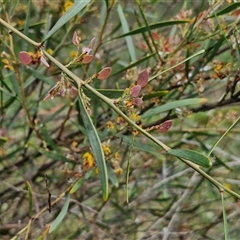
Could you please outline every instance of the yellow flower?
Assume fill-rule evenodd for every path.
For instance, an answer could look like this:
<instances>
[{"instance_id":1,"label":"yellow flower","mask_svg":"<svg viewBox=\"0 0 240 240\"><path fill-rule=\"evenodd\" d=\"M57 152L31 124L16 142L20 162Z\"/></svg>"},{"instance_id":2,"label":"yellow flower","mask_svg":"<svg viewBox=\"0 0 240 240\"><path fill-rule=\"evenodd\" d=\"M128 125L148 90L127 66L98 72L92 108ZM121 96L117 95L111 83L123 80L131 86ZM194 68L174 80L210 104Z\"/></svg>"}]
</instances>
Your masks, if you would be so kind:
<instances>
[{"instance_id":1,"label":"yellow flower","mask_svg":"<svg viewBox=\"0 0 240 240\"><path fill-rule=\"evenodd\" d=\"M119 160L120 160L120 157L118 152L115 152L114 155L114 159Z\"/></svg>"},{"instance_id":2,"label":"yellow flower","mask_svg":"<svg viewBox=\"0 0 240 240\"><path fill-rule=\"evenodd\" d=\"M24 26L24 21L23 21L19 19L17 19L16 22L17 26L20 27Z\"/></svg>"},{"instance_id":3,"label":"yellow flower","mask_svg":"<svg viewBox=\"0 0 240 240\"><path fill-rule=\"evenodd\" d=\"M10 64L8 63L10 62L6 59L2 59L2 62L6 65Z\"/></svg>"},{"instance_id":4,"label":"yellow flower","mask_svg":"<svg viewBox=\"0 0 240 240\"><path fill-rule=\"evenodd\" d=\"M86 152L83 156L83 165L85 170L87 170L92 167L94 166L94 159L92 154L88 152Z\"/></svg>"},{"instance_id":5,"label":"yellow flower","mask_svg":"<svg viewBox=\"0 0 240 240\"><path fill-rule=\"evenodd\" d=\"M114 129L114 126L112 122L110 121L108 121L107 124L108 130L110 130Z\"/></svg>"},{"instance_id":6,"label":"yellow flower","mask_svg":"<svg viewBox=\"0 0 240 240\"><path fill-rule=\"evenodd\" d=\"M75 58L77 56L77 52L75 51L71 51L70 53L70 57L73 58Z\"/></svg>"},{"instance_id":7,"label":"yellow flower","mask_svg":"<svg viewBox=\"0 0 240 240\"><path fill-rule=\"evenodd\" d=\"M0 147L0 157L4 157L6 154L6 149L2 147Z\"/></svg>"},{"instance_id":8,"label":"yellow flower","mask_svg":"<svg viewBox=\"0 0 240 240\"><path fill-rule=\"evenodd\" d=\"M105 155L109 155L111 152L110 148L105 144L102 144L102 148Z\"/></svg>"},{"instance_id":9,"label":"yellow flower","mask_svg":"<svg viewBox=\"0 0 240 240\"><path fill-rule=\"evenodd\" d=\"M4 63L4 68L10 70L14 70L14 68L13 67L7 59L2 59L3 65Z\"/></svg>"},{"instance_id":10,"label":"yellow flower","mask_svg":"<svg viewBox=\"0 0 240 240\"><path fill-rule=\"evenodd\" d=\"M97 166L95 169L96 176L97 175L99 174L99 170Z\"/></svg>"},{"instance_id":11,"label":"yellow flower","mask_svg":"<svg viewBox=\"0 0 240 240\"><path fill-rule=\"evenodd\" d=\"M64 12L68 11L72 6L73 4L73 2L69 0L67 0L64 4Z\"/></svg>"},{"instance_id":12,"label":"yellow flower","mask_svg":"<svg viewBox=\"0 0 240 240\"><path fill-rule=\"evenodd\" d=\"M118 169L114 169L114 173L119 175L122 174L123 171L122 168L116 168Z\"/></svg>"},{"instance_id":13,"label":"yellow flower","mask_svg":"<svg viewBox=\"0 0 240 240\"><path fill-rule=\"evenodd\" d=\"M135 136L139 134L139 131L137 130L133 130L133 135Z\"/></svg>"},{"instance_id":14,"label":"yellow flower","mask_svg":"<svg viewBox=\"0 0 240 240\"><path fill-rule=\"evenodd\" d=\"M48 48L47 51L51 56L53 54L53 50L50 48Z\"/></svg>"},{"instance_id":15,"label":"yellow flower","mask_svg":"<svg viewBox=\"0 0 240 240\"><path fill-rule=\"evenodd\" d=\"M226 183L225 182L224 186L229 189L231 190L232 189L230 184Z\"/></svg>"},{"instance_id":16,"label":"yellow flower","mask_svg":"<svg viewBox=\"0 0 240 240\"><path fill-rule=\"evenodd\" d=\"M217 64L214 69L215 74L216 73L219 73L222 68L223 68L223 64L219 63L221 64Z\"/></svg>"},{"instance_id":17,"label":"yellow flower","mask_svg":"<svg viewBox=\"0 0 240 240\"><path fill-rule=\"evenodd\" d=\"M134 114L130 114L132 115L130 116L132 120L134 120L136 122L140 120L140 116L138 114L132 113Z\"/></svg>"},{"instance_id":18,"label":"yellow flower","mask_svg":"<svg viewBox=\"0 0 240 240\"><path fill-rule=\"evenodd\" d=\"M121 117L117 117L117 122L118 124L123 123L125 123L125 120Z\"/></svg>"}]
</instances>

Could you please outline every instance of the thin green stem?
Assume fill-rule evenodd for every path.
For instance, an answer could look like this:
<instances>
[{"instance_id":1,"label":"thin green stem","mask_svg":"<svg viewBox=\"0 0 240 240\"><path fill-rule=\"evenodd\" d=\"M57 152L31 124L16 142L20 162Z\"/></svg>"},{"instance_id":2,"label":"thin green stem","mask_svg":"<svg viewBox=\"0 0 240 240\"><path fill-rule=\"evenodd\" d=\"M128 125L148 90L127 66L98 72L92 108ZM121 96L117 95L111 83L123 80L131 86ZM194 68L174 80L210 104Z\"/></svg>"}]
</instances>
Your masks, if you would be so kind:
<instances>
[{"instance_id":1,"label":"thin green stem","mask_svg":"<svg viewBox=\"0 0 240 240\"><path fill-rule=\"evenodd\" d=\"M240 199L240 195L226 187L220 183L210 176L199 167L197 166L193 163L189 161L182 159L178 158L181 160L192 168L200 174L205 178L208 180L219 189L220 192L223 189L227 192L233 196L234 196L239 199Z\"/></svg>"},{"instance_id":2,"label":"thin green stem","mask_svg":"<svg viewBox=\"0 0 240 240\"><path fill-rule=\"evenodd\" d=\"M0 20L0 24L7 28L8 29L12 32L19 36L19 37L23 39L30 44L35 45L33 46L38 47L42 44L37 42L36 42L32 40L23 34L15 28L13 27L2 19L1 17Z\"/></svg>"},{"instance_id":3,"label":"thin green stem","mask_svg":"<svg viewBox=\"0 0 240 240\"><path fill-rule=\"evenodd\" d=\"M226 132L225 130L225 132L213 146L210 151L209 150L208 156L210 156L214 149L226 135L227 133L239 123L240 119L240 117L238 117L238 118L227 130Z\"/></svg>"},{"instance_id":4,"label":"thin green stem","mask_svg":"<svg viewBox=\"0 0 240 240\"><path fill-rule=\"evenodd\" d=\"M170 70L175 68L180 65L199 55L204 53L206 51L203 49L198 52L194 54L180 62L173 66L163 71L159 72L155 75L150 78L149 81L149 82L153 80L164 73Z\"/></svg>"}]
</instances>

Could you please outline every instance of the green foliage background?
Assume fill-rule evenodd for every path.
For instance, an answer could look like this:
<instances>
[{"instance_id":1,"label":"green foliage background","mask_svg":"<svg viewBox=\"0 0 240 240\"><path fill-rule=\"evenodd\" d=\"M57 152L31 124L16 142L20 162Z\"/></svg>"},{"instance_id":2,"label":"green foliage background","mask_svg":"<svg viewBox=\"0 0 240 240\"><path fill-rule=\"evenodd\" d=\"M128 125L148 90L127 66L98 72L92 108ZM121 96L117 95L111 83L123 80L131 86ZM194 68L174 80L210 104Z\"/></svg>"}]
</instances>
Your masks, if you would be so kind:
<instances>
[{"instance_id":1,"label":"green foliage background","mask_svg":"<svg viewBox=\"0 0 240 240\"><path fill-rule=\"evenodd\" d=\"M0 50L1 54L0 95L0 239L184 239L239 239L239 171L240 167L239 148L239 110L240 92L239 88L240 40L240 4L229 1L84 1L76 1L74 6L72 1L0 1ZM78 64L65 67L76 56L76 48L71 41L75 30L81 39L81 47L87 47L92 38L97 37L93 50L94 60L89 64ZM57 94L53 99L42 101L49 91L60 79L63 71L76 88L81 85L78 96L68 94L64 97ZM129 93L140 73L145 68L149 73L148 85L141 90L143 105L133 106L133 99ZM35 52L40 48L50 65L49 69L40 63L27 65L20 64L18 54L22 51ZM113 68L110 77L104 81L89 78L106 67ZM157 129L168 120L172 120L173 124L169 130L163 133ZM95 155L95 166L87 166L86 154ZM102 151L100 142L104 145Z\"/></svg>"}]
</instances>

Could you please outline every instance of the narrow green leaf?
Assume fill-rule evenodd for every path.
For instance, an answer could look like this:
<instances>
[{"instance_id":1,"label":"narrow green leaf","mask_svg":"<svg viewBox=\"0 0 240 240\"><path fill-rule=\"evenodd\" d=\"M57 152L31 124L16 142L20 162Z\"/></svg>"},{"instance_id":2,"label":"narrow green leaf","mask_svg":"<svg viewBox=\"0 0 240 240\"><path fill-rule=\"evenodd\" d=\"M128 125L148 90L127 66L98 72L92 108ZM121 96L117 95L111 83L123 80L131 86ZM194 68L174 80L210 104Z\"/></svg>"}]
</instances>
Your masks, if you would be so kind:
<instances>
[{"instance_id":1,"label":"narrow green leaf","mask_svg":"<svg viewBox=\"0 0 240 240\"><path fill-rule=\"evenodd\" d=\"M4 137L0 137L0 146L4 145L7 141L8 143L8 138Z\"/></svg>"},{"instance_id":2,"label":"narrow green leaf","mask_svg":"<svg viewBox=\"0 0 240 240\"><path fill-rule=\"evenodd\" d=\"M172 21L159 22L157 23L151 24L147 26L141 27L126 33L115 38L120 38L141 33L148 31L148 29L152 30L155 29L168 26L178 24L183 24L191 22L188 20L174 20Z\"/></svg>"},{"instance_id":3,"label":"narrow green leaf","mask_svg":"<svg viewBox=\"0 0 240 240\"><path fill-rule=\"evenodd\" d=\"M159 91L153 92L149 94L143 96L143 101L146 100L147 100L157 97L161 97L166 95L170 92L167 90L161 90L163 91Z\"/></svg>"},{"instance_id":4,"label":"narrow green leaf","mask_svg":"<svg viewBox=\"0 0 240 240\"><path fill-rule=\"evenodd\" d=\"M68 162L72 163L75 161L71 160L70 160L63 155L57 154L59 153L54 153L53 151L49 151L39 147L34 144L30 142L29 141L29 145L33 147L37 150L43 155L47 157L55 160L65 162L63 163Z\"/></svg>"},{"instance_id":5,"label":"narrow green leaf","mask_svg":"<svg viewBox=\"0 0 240 240\"><path fill-rule=\"evenodd\" d=\"M106 201L108 197L108 178L106 164L103 151L99 137L91 119L86 109L85 105L83 101L83 97L81 91L81 89L79 89L79 101L81 112L82 117L85 128L86 128L90 144L92 148L97 165L99 170L101 186L102 186L102 192L104 201Z\"/></svg>"},{"instance_id":6,"label":"narrow green leaf","mask_svg":"<svg viewBox=\"0 0 240 240\"><path fill-rule=\"evenodd\" d=\"M225 133L221 135L221 136L214 145L213 145L208 154L209 157L215 148L226 135L240 122L240 117L238 117L238 118L227 130L226 132L225 130Z\"/></svg>"},{"instance_id":7,"label":"narrow green leaf","mask_svg":"<svg viewBox=\"0 0 240 240\"><path fill-rule=\"evenodd\" d=\"M58 30L72 18L82 10L90 1L91 0L76 0L71 8L61 17L53 27L47 34L42 41L44 42L45 41L49 38Z\"/></svg>"},{"instance_id":8,"label":"narrow green leaf","mask_svg":"<svg viewBox=\"0 0 240 240\"><path fill-rule=\"evenodd\" d=\"M48 85L52 86L56 83L53 80L48 77L47 77L43 74L41 70L37 69L34 69L28 66L28 67L25 68L24 71L30 74L34 77L32 81L31 79L28 83L25 83L24 88L25 88L30 85L33 81L35 81L36 78L40 80L41 81L42 81Z\"/></svg>"},{"instance_id":9,"label":"narrow green leaf","mask_svg":"<svg viewBox=\"0 0 240 240\"><path fill-rule=\"evenodd\" d=\"M191 99L186 99L170 102L163 105L159 106L155 108L153 108L147 111L141 116L142 118L142 119L154 116L163 112L165 112L173 109L187 106L191 105L202 104L206 102L207 100L204 98L189 98Z\"/></svg>"},{"instance_id":10,"label":"narrow green leaf","mask_svg":"<svg viewBox=\"0 0 240 240\"><path fill-rule=\"evenodd\" d=\"M144 21L145 25L147 28L148 33L150 40L151 38L152 44L156 53L158 53L158 48L155 42L151 33L151 29L149 28L149 24L146 17L144 12L143 7L141 4L140 0L136 0L137 3L142 17ZM148 38L145 36L145 38L144 38L147 44L150 48L151 50L151 44L148 44L150 42L146 41ZM143 34L144 37L145 34ZM152 53L152 50L151 51ZM158 56L159 58L159 55Z\"/></svg>"},{"instance_id":11,"label":"narrow green leaf","mask_svg":"<svg viewBox=\"0 0 240 240\"><path fill-rule=\"evenodd\" d=\"M99 92L105 96L111 99L115 99L121 97L124 92L124 90L122 89L95 89ZM94 100L94 98L98 99L98 97L96 96L88 90L86 89L84 89L84 93L91 98L93 98Z\"/></svg>"},{"instance_id":12,"label":"narrow green leaf","mask_svg":"<svg viewBox=\"0 0 240 240\"><path fill-rule=\"evenodd\" d=\"M169 70L173 69L178 66L196 57L201 54L205 53L205 50L203 49L201 50L187 58L173 66L165 70L161 71L160 71L156 74L154 76L150 77L149 82L150 82L159 76L166 72L171 71Z\"/></svg>"},{"instance_id":13,"label":"narrow green leaf","mask_svg":"<svg viewBox=\"0 0 240 240\"><path fill-rule=\"evenodd\" d=\"M206 156L198 152L191 150L173 149L171 149L167 151L169 154L180 158L183 158L192 162L200 166L205 167L210 167L212 164L210 159Z\"/></svg>"},{"instance_id":14,"label":"narrow green leaf","mask_svg":"<svg viewBox=\"0 0 240 240\"><path fill-rule=\"evenodd\" d=\"M70 194L67 194L63 207L59 214L51 225L49 232L50 233L52 233L59 225L63 220L65 216L67 213L70 201Z\"/></svg>"},{"instance_id":15,"label":"narrow green leaf","mask_svg":"<svg viewBox=\"0 0 240 240\"><path fill-rule=\"evenodd\" d=\"M82 176L73 186L70 191L70 194L72 194L76 192L83 184L84 183L84 179Z\"/></svg>"},{"instance_id":16,"label":"narrow green leaf","mask_svg":"<svg viewBox=\"0 0 240 240\"><path fill-rule=\"evenodd\" d=\"M42 240L46 239L47 233L48 235L49 229L51 227L48 226L45 230L37 239L38 240Z\"/></svg>"},{"instance_id":17,"label":"narrow green leaf","mask_svg":"<svg viewBox=\"0 0 240 240\"><path fill-rule=\"evenodd\" d=\"M238 65L240 65L240 44L238 40L238 38L237 31L233 31L234 36L236 45L237 51L236 55L238 60Z\"/></svg>"},{"instance_id":18,"label":"narrow green leaf","mask_svg":"<svg viewBox=\"0 0 240 240\"><path fill-rule=\"evenodd\" d=\"M82 233L82 228L77 228L77 230L73 232L72 232L64 239L69 240L75 240L79 238L79 237Z\"/></svg>"},{"instance_id":19,"label":"narrow green leaf","mask_svg":"<svg viewBox=\"0 0 240 240\"><path fill-rule=\"evenodd\" d=\"M140 141L135 141L134 144L134 148L140 150L138 151L149 153L154 156L160 159L161 159L162 155L159 152L158 148L156 148L156 146L151 144L151 142L150 142L147 144ZM124 143L130 146L132 143L132 141L131 137L123 136L122 135L122 139Z\"/></svg>"},{"instance_id":20,"label":"narrow green leaf","mask_svg":"<svg viewBox=\"0 0 240 240\"><path fill-rule=\"evenodd\" d=\"M30 23L30 19L32 6L32 1L30 0L28 0L27 7L27 11L24 27L24 32L23 30L24 35L28 36L29 27Z\"/></svg>"},{"instance_id":21,"label":"narrow green leaf","mask_svg":"<svg viewBox=\"0 0 240 240\"><path fill-rule=\"evenodd\" d=\"M105 0L106 6L108 10L109 4L108 0Z\"/></svg>"},{"instance_id":22,"label":"narrow green leaf","mask_svg":"<svg viewBox=\"0 0 240 240\"><path fill-rule=\"evenodd\" d=\"M212 17L223 15L232 11L240 7L240 2L236 2L234 3L229 5L225 8L214 14L213 14L207 18L214 18Z\"/></svg>"},{"instance_id":23,"label":"narrow green leaf","mask_svg":"<svg viewBox=\"0 0 240 240\"><path fill-rule=\"evenodd\" d=\"M107 166L107 167L109 178L114 186L117 187L119 186L119 182L117 177L112 168L108 163Z\"/></svg>"},{"instance_id":24,"label":"narrow green leaf","mask_svg":"<svg viewBox=\"0 0 240 240\"><path fill-rule=\"evenodd\" d=\"M33 23L29 25L29 29L33 29L36 28L41 27L41 26L46 24L46 21L43 21L39 22ZM24 32L24 28L25 26L18 28L18 31L22 32L23 30Z\"/></svg>"},{"instance_id":25,"label":"narrow green leaf","mask_svg":"<svg viewBox=\"0 0 240 240\"><path fill-rule=\"evenodd\" d=\"M10 97L14 97L15 95L15 93L10 92L5 89L1 87L0 88L0 92L3 92L6 96Z\"/></svg>"},{"instance_id":26,"label":"narrow green leaf","mask_svg":"<svg viewBox=\"0 0 240 240\"><path fill-rule=\"evenodd\" d=\"M33 206L33 198L32 189L30 184L29 181L26 181L26 182L28 193L29 208L28 213L29 211L29 216L31 217L32 216Z\"/></svg>"},{"instance_id":27,"label":"narrow green leaf","mask_svg":"<svg viewBox=\"0 0 240 240\"><path fill-rule=\"evenodd\" d=\"M223 192L224 194L223 190L219 190L222 192L220 192L221 196L222 206L223 217L224 229L225 240L228 240L229 239L228 234L228 226L227 217L224 201L224 199Z\"/></svg>"},{"instance_id":28,"label":"narrow green leaf","mask_svg":"<svg viewBox=\"0 0 240 240\"><path fill-rule=\"evenodd\" d=\"M70 106L68 105L70 104L64 104L63 106L56 111L51 113L51 115L50 115L45 119L44 120L42 123L43 124L45 124L51 121L57 116L65 109ZM45 93L44 97L46 95Z\"/></svg>"},{"instance_id":29,"label":"narrow green leaf","mask_svg":"<svg viewBox=\"0 0 240 240\"><path fill-rule=\"evenodd\" d=\"M145 61L146 60L147 60L155 55L157 53L152 53L154 54L148 55L145 57L144 57L137 61L131 64L127 65L128 66L118 71L111 74L111 76L113 76L129 69L139 65L141 63Z\"/></svg>"},{"instance_id":30,"label":"narrow green leaf","mask_svg":"<svg viewBox=\"0 0 240 240\"><path fill-rule=\"evenodd\" d=\"M59 153L61 153L61 152L57 146L54 142L49 134L48 130L47 130L46 126L42 125L41 124L39 131L40 129L40 133L43 135L44 139L49 146L54 150Z\"/></svg>"},{"instance_id":31,"label":"narrow green leaf","mask_svg":"<svg viewBox=\"0 0 240 240\"><path fill-rule=\"evenodd\" d=\"M131 59L132 62L136 62L137 61L136 52L135 54L135 49L131 36L126 36L125 38L127 45L128 49ZM117 10L119 15L120 20L122 27L124 33L128 33L129 31L128 23L127 22L121 6L119 2Z\"/></svg>"}]
</instances>

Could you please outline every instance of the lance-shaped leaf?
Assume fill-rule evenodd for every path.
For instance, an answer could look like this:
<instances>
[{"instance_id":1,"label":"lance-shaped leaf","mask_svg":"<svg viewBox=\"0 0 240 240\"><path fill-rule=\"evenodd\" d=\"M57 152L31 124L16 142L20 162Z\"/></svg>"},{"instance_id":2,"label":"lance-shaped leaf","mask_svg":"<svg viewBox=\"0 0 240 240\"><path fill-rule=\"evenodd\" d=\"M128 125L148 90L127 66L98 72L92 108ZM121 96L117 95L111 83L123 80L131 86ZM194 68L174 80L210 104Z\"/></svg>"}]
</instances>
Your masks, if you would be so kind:
<instances>
[{"instance_id":1,"label":"lance-shaped leaf","mask_svg":"<svg viewBox=\"0 0 240 240\"><path fill-rule=\"evenodd\" d=\"M74 161L69 159L62 154L53 152L53 151L46 150L35 145L34 143L30 142L29 141L29 145L36 149L40 153L48 158L54 159L55 160L65 162L63 163L68 162L73 163Z\"/></svg>"},{"instance_id":2,"label":"lance-shaped leaf","mask_svg":"<svg viewBox=\"0 0 240 240\"><path fill-rule=\"evenodd\" d=\"M120 3L119 1L118 7L117 9L120 20L122 27L122 29L124 33L128 33L129 32L129 28L128 23L126 19L122 8ZM132 62L136 62L137 60L135 49L133 42L133 38L132 40L131 36L129 36L125 37L125 38L127 45L129 54Z\"/></svg>"},{"instance_id":3,"label":"lance-shaped leaf","mask_svg":"<svg viewBox=\"0 0 240 240\"><path fill-rule=\"evenodd\" d=\"M210 159L206 156L198 152L191 150L175 149L171 149L167 151L169 154L177 157L185 159L198 165L204 167L211 167L212 163Z\"/></svg>"},{"instance_id":4,"label":"lance-shaped leaf","mask_svg":"<svg viewBox=\"0 0 240 240\"><path fill-rule=\"evenodd\" d=\"M83 101L83 97L81 91L81 89L79 89L79 101L81 113L84 125L87 131L87 133L92 150L99 170L101 186L102 186L102 191L103 199L106 201L108 197L108 178L106 164L103 151L100 140L95 127L88 113L84 103Z\"/></svg>"},{"instance_id":5,"label":"lance-shaped leaf","mask_svg":"<svg viewBox=\"0 0 240 240\"><path fill-rule=\"evenodd\" d=\"M207 100L204 98L194 98L190 99L184 99L167 103L163 105L159 106L155 108L153 108L147 111L142 115L142 119L150 117L160 113L164 112L177 108L188 106L190 105L201 104L205 103Z\"/></svg>"},{"instance_id":6,"label":"lance-shaped leaf","mask_svg":"<svg viewBox=\"0 0 240 240\"><path fill-rule=\"evenodd\" d=\"M148 31L150 28L150 30L159 28L168 26L172 25L179 24L189 23L191 21L187 20L175 20L171 21L168 21L155 23L150 25L138 28L134 30L128 32L124 34L117 37L115 38L120 38L141 33Z\"/></svg>"},{"instance_id":7,"label":"lance-shaped leaf","mask_svg":"<svg viewBox=\"0 0 240 240\"><path fill-rule=\"evenodd\" d=\"M49 232L50 233L54 231L59 225L63 220L65 216L67 213L70 201L70 194L67 194L63 207L60 212L59 214L51 225Z\"/></svg>"},{"instance_id":8,"label":"lance-shaped leaf","mask_svg":"<svg viewBox=\"0 0 240 240\"><path fill-rule=\"evenodd\" d=\"M152 53L154 54L148 55L146 56L137 61L127 65L127 66L122 69L111 74L111 76L113 76L120 73L132 68L139 65L141 63L147 60L148 60L156 55L156 53Z\"/></svg>"},{"instance_id":9,"label":"lance-shaped leaf","mask_svg":"<svg viewBox=\"0 0 240 240\"><path fill-rule=\"evenodd\" d=\"M229 5L225 8L214 14L213 14L207 18L214 18L212 17L223 15L230 12L235 10L236 9L240 7L240 2L236 2L234 3Z\"/></svg>"},{"instance_id":10,"label":"lance-shaped leaf","mask_svg":"<svg viewBox=\"0 0 240 240\"><path fill-rule=\"evenodd\" d=\"M29 202L29 217L33 216L32 215L33 205L33 198L32 189L30 184L27 180L26 183L28 192Z\"/></svg>"},{"instance_id":11,"label":"lance-shaped leaf","mask_svg":"<svg viewBox=\"0 0 240 240\"><path fill-rule=\"evenodd\" d=\"M72 194L76 192L83 184L84 183L84 179L82 176L73 186L70 191L70 194Z\"/></svg>"},{"instance_id":12,"label":"lance-shaped leaf","mask_svg":"<svg viewBox=\"0 0 240 240\"><path fill-rule=\"evenodd\" d=\"M152 92L143 96L143 100L148 100L153 98L160 97L167 95L169 92L168 90L162 90L160 91Z\"/></svg>"},{"instance_id":13,"label":"lance-shaped leaf","mask_svg":"<svg viewBox=\"0 0 240 240\"><path fill-rule=\"evenodd\" d=\"M46 41L49 38L58 30L72 18L82 10L90 1L91 0L76 0L71 8L61 17L53 27L47 34L42 41Z\"/></svg>"}]
</instances>

